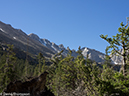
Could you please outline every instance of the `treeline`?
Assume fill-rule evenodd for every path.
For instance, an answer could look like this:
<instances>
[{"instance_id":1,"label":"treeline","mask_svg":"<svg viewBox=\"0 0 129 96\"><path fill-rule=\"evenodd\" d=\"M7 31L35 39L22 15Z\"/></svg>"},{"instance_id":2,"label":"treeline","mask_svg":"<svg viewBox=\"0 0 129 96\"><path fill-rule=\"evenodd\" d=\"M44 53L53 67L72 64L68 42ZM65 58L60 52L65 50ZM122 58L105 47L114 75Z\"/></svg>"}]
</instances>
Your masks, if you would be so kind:
<instances>
[{"instance_id":1,"label":"treeline","mask_svg":"<svg viewBox=\"0 0 129 96\"><path fill-rule=\"evenodd\" d=\"M35 58L37 59L34 59L28 55L27 54L25 58L24 56L25 54L22 56L20 56L24 58L21 58L17 57L15 47L14 49L13 45L4 45L4 48L1 44L0 46L0 92L2 92L7 86L10 82L13 82L17 80L25 81L29 79L33 78L44 72L45 66L44 67L45 63L47 65L45 61L44 63L45 57L44 59L41 53L39 53L39 55ZM42 59L43 61L43 62L41 61ZM33 61L30 61L31 60Z\"/></svg>"},{"instance_id":2,"label":"treeline","mask_svg":"<svg viewBox=\"0 0 129 96\"><path fill-rule=\"evenodd\" d=\"M62 56L62 51L54 56L49 61L42 55L44 54L39 53L37 57L37 64L32 64L26 59L20 59L16 57L16 55L13 50L13 46L8 44L8 48L4 52L1 46L0 49L0 91L2 92L6 87L9 82L14 82L12 81L19 80L24 81L40 75L42 73L46 71L49 73L47 77L47 81L46 85L48 89L49 89L57 96L117 96L115 95L124 96L129 96L129 68L128 63L129 65L129 60L128 51L127 53L129 46L129 28L125 28L128 26L124 26L122 22L121 24L122 28L119 28L119 34L118 34L112 38L107 38L107 36L101 35L102 38L109 42L110 46L109 45L106 49L105 61L101 66L101 67L95 62L88 59L88 54L86 60L83 56L81 50L79 46L78 51L77 50L78 55L76 58L72 56L71 57L72 52L70 49L69 52L66 57ZM122 48L124 48L124 52L119 54L123 56L123 65L121 65L121 69L120 71L114 70L114 66L111 63L110 56L109 58L108 52L109 54L109 49L112 48L111 54L114 54L120 51L116 50L120 48L116 47L122 44ZM48 66L47 62L51 62L51 66Z\"/></svg>"}]
</instances>

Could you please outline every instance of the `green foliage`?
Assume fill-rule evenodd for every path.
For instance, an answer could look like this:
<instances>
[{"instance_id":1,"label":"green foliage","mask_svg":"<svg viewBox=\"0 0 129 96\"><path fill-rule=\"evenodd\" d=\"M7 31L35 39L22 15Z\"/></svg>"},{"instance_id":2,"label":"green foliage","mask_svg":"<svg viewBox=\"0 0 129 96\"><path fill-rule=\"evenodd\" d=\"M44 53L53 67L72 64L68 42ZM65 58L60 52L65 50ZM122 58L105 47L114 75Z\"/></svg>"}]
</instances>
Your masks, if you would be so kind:
<instances>
[{"instance_id":1,"label":"green foliage","mask_svg":"<svg viewBox=\"0 0 129 96\"><path fill-rule=\"evenodd\" d=\"M27 59L25 60L17 58L14 52L14 50L13 45L8 45L8 48L5 44L4 47L5 45L5 50L3 50L3 48L0 44L0 92L2 92L10 82L12 82L16 80L19 80L24 81L29 79L33 77L31 76L38 76L39 74L39 64L34 64L32 65ZM45 58L43 57L39 59L42 59L38 61L41 61L38 63L42 64L40 66L40 73L44 72L47 68ZM36 67L34 66L37 66L37 74L33 74L35 73ZM26 64L27 63L29 64Z\"/></svg>"},{"instance_id":2,"label":"green foliage","mask_svg":"<svg viewBox=\"0 0 129 96\"><path fill-rule=\"evenodd\" d=\"M1 71L0 69L0 81L1 85L2 85L0 89L1 91L6 87L8 83L14 81L17 77L15 65L15 59L16 61L15 53L13 51L13 46L12 45L8 45L7 52L7 53L4 58L5 58L5 61L2 61L2 65L0 67Z\"/></svg>"},{"instance_id":3,"label":"green foliage","mask_svg":"<svg viewBox=\"0 0 129 96\"><path fill-rule=\"evenodd\" d=\"M79 46L78 52L78 56L75 58L71 56L72 52L73 51L69 50L68 56L64 57L60 54L64 51L62 51L54 56L51 60L54 63L49 66L46 66L46 62L42 55L38 55L38 64L34 65L28 65L28 76L38 76L40 71L42 74L46 69L49 73L49 74L47 78L47 87L57 96L113 96L117 95L124 96L128 96L129 92L129 75L125 76L123 76L123 74L118 72L114 70L110 63L110 58L107 54L105 58L105 63L103 64L103 68L99 68L96 63L88 59L88 55L86 59L85 59L82 54L81 48ZM7 86L7 84L10 82L17 79L24 80L22 81L26 80L25 75L25 65L26 67L25 60L23 60L17 59L11 48L6 52L8 53L1 55L0 64L0 81L1 87L0 85L1 91ZM105 50L108 51L108 50L109 49Z\"/></svg>"},{"instance_id":4,"label":"green foliage","mask_svg":"<svg viewBox=\"0 0 129 96\"><path fill-rule=\"evenodd\" d=\"M50 71L49 74L47 81L47 87L52 90L55 95L58 96L99 96L113 96L117 95L124 96L128 96L129 92L129 76L122 76L124 75L114 70L110 63L110 59L107 54L107 57L104 59L107 60L103 65L103 68L99 68L95 62L93 62L87 58L85 60L82 54L80 47L78 51L78 56L75 58L71 56L71 52L70 50L66 58L61 58L61 56L55 55L58 56L53 58L56 58L52 60L54 61L53 63L50 67L50 69L53 69L48 71Z\"/></svg>"},{"instance_id":5,"label":"green foliage","mask_svg":"<svg viewBox=\"0 0 129 96\"><path fill-rule=\"evenodd\" d=\"M127 67L125 66L127 66L127 62L128 58L127 59L128 55L127 52L129 48L129 27L126 26L128 25L124 25L123 22L120 24L121 26L122 27L118 28L119 33L115 34L117 35L112 37L113 38L108 38L108 35L103 36L105 35L100 35L101 38L105 40L110 44L107 48L107 50L111 49L112 51L108 53L114 54L118 53L117 54L122 56L123 57L123 61L121 62L123 62L122 66L121 71L123 74L124 75L128 74L126 73L127 69L126 71ZM119 50L121 47L123 51L121 54L119 51Z\"/></svg>"},{"instance_id":6,"label":"green foliage","mask_svg":"<svg viewBox=\"0 0 129 96\"><path fill-rule=\"evenodd\" d=\"M39 75L47 70L46 62L45 58L42 53L39 53L37 57L38 61L38 63L35 67L34 72L34 76L39 76Z\"/></svg>"}]
</instances>

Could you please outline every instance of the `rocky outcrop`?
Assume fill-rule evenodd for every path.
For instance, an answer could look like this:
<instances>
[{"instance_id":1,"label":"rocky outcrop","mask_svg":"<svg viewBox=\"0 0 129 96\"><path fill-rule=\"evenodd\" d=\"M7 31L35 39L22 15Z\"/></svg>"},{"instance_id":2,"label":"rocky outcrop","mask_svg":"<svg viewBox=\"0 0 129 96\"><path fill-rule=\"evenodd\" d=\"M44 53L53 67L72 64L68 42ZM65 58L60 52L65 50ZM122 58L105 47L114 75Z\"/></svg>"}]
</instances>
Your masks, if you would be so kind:
<instances>
[{"instance_id":1,"label":"rocky outcrop","mask_svg":"<svg viewBox=\"0 0 129 96\"><path fill-rule=\"evenodd\" d=\"M99 63L100 62L104 62L105 54L102 53L93 49L87 48L88 47L84 47L80 50L82 50L82 53L85 58L87 58L87 54L88 56L88 58Z\"/></svg>"},{"instance_id":2,"label":"rocky outcrop","mask_svg":"<svg viewBox=\"0 0 129 96\"><path fill-rule=\"evenodd\" d=\"M40 38L35 34L33 33L29 34L28 36L37 41L39 41Z\"/></svg>"},{"instance_id":3,"label":"rocky outcrop","mask_svg":"<svg viewBox=\"0 0 129 96\"><path fill-rule=\"evenodd\" d=\"M8 93L16 93L17 94L22 93L26 94L25 93L29 95L30 96L54 96L54 94L48 90L46 86L45 85L46 81L46 77L48 73L46 72L44 72L44 73L39 76L39 77L32 79L28 81L23 82L19 81L17 81L9 83L5 91L3 92Z\"/></svg>"}]
</instances>

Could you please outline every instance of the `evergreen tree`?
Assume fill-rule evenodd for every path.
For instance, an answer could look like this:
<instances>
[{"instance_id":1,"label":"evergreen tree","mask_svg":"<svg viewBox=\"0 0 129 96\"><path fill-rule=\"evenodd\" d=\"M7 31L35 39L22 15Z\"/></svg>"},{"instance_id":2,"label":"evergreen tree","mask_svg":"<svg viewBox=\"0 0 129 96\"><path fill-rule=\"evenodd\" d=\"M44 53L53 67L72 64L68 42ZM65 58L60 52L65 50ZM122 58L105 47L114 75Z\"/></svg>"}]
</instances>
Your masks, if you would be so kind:
<instances>
[{"instance_id":1,"label":"evergreen tree","mask_svg":"<svg viewBox=\"0 0 129 96\"><path fill-rule=\"evenodd\" d=\"M37 57L38 61L38 63L35 67L34 72L34 76L38 76L46 70L46 62L45 58L42 53L39 53Z\"/></svg>"},{"instance_id":2,"label":"evergreen tree","mask_svg":"<svg viewBox=\"0 0 129 96\"><path fill-rule=\"evenodd\" d=\"M122 56L123 58L123 63L121 68L123 75L126 75L126 71L127 61L127 54L128 56L127 52L129 48L129 26L128 28L126 24L125 27L122 21L121 26L122 27L118 28L119 33L115 34L117 35L112 37L114 38L109 38L107 37L108 35L103 36L105 35L100 35L101 38L107 41L110 45L109 47L108 45L108 48L112 48L111 54L112 52L112 54L116 53ZM123 48L122 49L123 52L121 53L119 52L119 48Z\"/></svg>"},{"instance_id":3,"label":"evergreen tree","mask_svg":"<svg viewBox=\"0 0 129 96\"><path fill-rule=\"evenodd\" d=\"M13 51L13 45L8 45L6 59L4 63L2 65L0 69L1 69L0 75L1 79L0 81L1 85L1 89L3 89L1 91L6 87L8 83L13 81L17 79L16 69L15 66L16 64L15 63L16 59L15 54Z\"/></svg>"},{"instance_id":4,"label":"evergreen tree","mask_svg":"<svg viewBox=\"0 0 129 96\"><path fill-rule=\"evenodd\" d=\"M38 57L39 64L38 65L39 69L38 67L38 75L42 74L41 73L41 68L43 56L42 53L39 53L37 57Z\"/></svg>"},{"instance_id":5,"label":"evergreen tree","mask_svg":"<svg viewBox=\"0 0 129 96\"><path fill-rule=\"evenodd\" d=\"M59 63L62 59L62 55L60 54L64 51L62 51L58 53L53 56L52 59L49 60L52 62L51 66L49 66L49 74L47 80L47 84L49 89L50 89L58 96L59 96L59 89L57 88L61 85L57 84L60 82L58 82L60 77L59 76L61 75L59 75L61 71L60 72L60 67Z\"/></svg>"}]
</instances>

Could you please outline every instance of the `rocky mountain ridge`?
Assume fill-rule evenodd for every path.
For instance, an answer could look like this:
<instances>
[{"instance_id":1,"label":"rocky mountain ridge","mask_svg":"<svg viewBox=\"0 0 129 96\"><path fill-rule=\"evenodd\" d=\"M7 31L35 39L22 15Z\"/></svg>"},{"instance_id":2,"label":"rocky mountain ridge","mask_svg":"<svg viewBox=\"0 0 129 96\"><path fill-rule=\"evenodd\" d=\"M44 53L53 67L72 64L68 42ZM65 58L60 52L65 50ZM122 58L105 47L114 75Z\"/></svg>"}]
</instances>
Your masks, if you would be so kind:
<instances>
[{"instance_id":1,"label":"rocky mountain ridge","mask_svg":"<svg viewBox=\"0 0 129 96\"><path fill-rule=\"evenodd\" d=\"M68 46L66 49L63 45L64 44L56 45L55 43L48 41L50 40L39 38L39 36L33 33L32 33L28 35L29 37L41 43L45 46L52 50L56 53L60 52L60 51L64 50L63 53L64 57L65 55L66 57L69 50ZM105 54L94 49L86 48L88 47L85 47L81 48L82 53L85 59L86 58L87 58L88 55L88 58L99 63L103 63L104 62ZM120 56L113 55L111 59L113 64L117 64L121 63L122 59L122 57ZM72 51L72 56L77 57L78 54L74 49L70 50Z\"/></svg>"},{"instance_id":2,"label":"rocky mountain ridge","mask_svg":"<svg viewBox=\"0 0 129 96\"><path fill-rule=\"evenodd\" d=\"M69 48L66 49L63 45L63 44L58 45L53 42L50 42L50 41L46 39L42 39L37 36L36 34L32 33L28 35L29 37L41 43L42 44L56 53L58 53L63 50L63 53L61 53L65 56L67 56L68 51L69 53ZM72 56L76 57L78 55L75 50L72 50Z\"/></svg>"},{"instance_id":3,"label":"rocky mountain ridge","mask_svg":"<svg viewBox=\"0 0 129 96\"><path fill-rule=\"evenodd\" d=\"M51 58L51 56L52 56L56 53L60 52L62 49L63 51L62 55L66 56L69 51L69 50L68 46L66 49L63 45L63 44L58 45L46 39L39 38L39 36L33 33L32 33L28 35L21 30L22 29L17 29L13 28L10 24L6 24L0 21L0 42L6 43L8 44L12 44L16 47L21 49L31 54L36 55L40 52L44 54L43 55L49 58ZM86 58L88 54L89 57L88 58L94 61L102 63L103 61L104 63L105 54L98 51L94 49L86 48L88 47L85 47L81 48L83 56ZM121 62L121 57L119 56L114 55L111 59L114 64L117 64ZM72 56L76 57L78 54L74 49L70 51L72 51Z\"/></svg>"}]
</instances>

